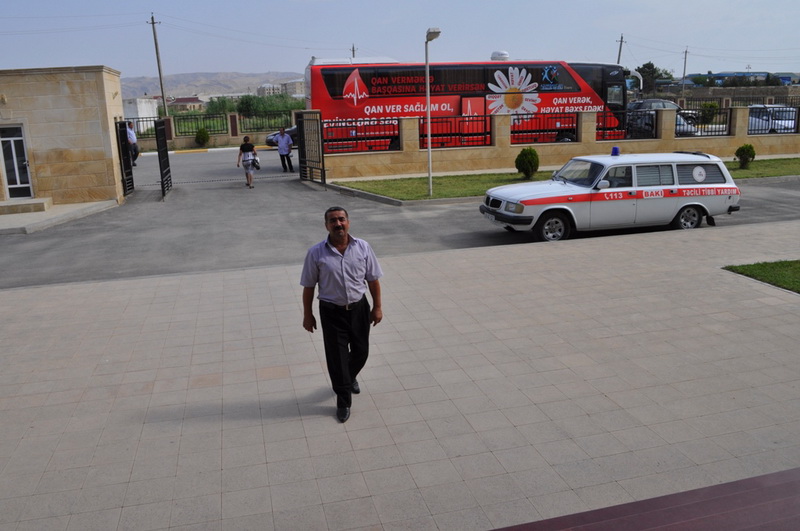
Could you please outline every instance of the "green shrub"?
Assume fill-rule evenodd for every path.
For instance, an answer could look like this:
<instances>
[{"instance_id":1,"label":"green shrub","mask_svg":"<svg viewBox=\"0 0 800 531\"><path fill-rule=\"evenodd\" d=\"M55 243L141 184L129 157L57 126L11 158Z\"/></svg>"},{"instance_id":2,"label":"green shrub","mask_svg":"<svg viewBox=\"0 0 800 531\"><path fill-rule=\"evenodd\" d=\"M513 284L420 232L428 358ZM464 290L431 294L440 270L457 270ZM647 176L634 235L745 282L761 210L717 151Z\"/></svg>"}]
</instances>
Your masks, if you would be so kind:
<instances>
[{"instance_id":1,"label":"green shrub","mask_svg":"<svg viewBox=\"0 0 800 531\"><path fill-rule=\"evenodd\" d=\"M735 156L739 163L739 169L746 169L749 167L749 163L754 159L756 154L754 148L751 144L744 144L738 148L735 152Z\"/></svg>"},{"instance_id":2,"label":"green shrub","mask_svg":"<svg viewBox=\"0 0 800 531\"><path fill-rule=\"evenodd\" d=\"M515 166L518 171L524 175L526 179L530 180L534 174L538 171L539 165L539 157L537 151L533 148L529 147L521 150L515 160Z\"/></svg>"},{"instance_id":3,"label":"green shrub","mask_svg":"<svg viewBox=\"0 0 800 531\"><path fill-rule=\"evenodd\" d=\"M204 127L202 127L197 130L195 137L195 142L201 147L206 145L210 141L210 136L208 130Z\"/></svg>"},{"instance_id":4,"label":"green shrub","mask_svg":"<svg viewBox=\"0 0 800 531\"><path fill-rule=\"evenodd\" d=\"M702 104L700 114L700 124L708 124L712 123L717 115L718 115L719 107L718 103L714 102L707 102Z\"/></svg>"}]
</instances>

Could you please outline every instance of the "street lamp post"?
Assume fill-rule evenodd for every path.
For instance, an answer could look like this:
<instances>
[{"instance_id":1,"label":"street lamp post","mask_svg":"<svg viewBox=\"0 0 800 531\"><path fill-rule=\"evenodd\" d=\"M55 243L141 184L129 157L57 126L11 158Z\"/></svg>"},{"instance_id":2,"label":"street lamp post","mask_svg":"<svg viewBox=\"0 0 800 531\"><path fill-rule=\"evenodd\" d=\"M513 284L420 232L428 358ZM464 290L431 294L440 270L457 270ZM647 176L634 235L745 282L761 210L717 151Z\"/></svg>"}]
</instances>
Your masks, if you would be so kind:
<instances>
[{"instance_id":1,"label":"street lamp post","mask_svg":"<svg viewBox=\"0 0 800 531\"><path fill-rule=\"evenodd\" d=\"M441 32L439 28L429 28L426 33L425 50L425 77L426 99L426 115L427 137L427 153L428 175L428 189L429 195L431 198L433 194L432 177L432 163L431 140L431 114L430 91L430 73L428 47L429 42L439 37Z\"/></svg>"}]
</instances>

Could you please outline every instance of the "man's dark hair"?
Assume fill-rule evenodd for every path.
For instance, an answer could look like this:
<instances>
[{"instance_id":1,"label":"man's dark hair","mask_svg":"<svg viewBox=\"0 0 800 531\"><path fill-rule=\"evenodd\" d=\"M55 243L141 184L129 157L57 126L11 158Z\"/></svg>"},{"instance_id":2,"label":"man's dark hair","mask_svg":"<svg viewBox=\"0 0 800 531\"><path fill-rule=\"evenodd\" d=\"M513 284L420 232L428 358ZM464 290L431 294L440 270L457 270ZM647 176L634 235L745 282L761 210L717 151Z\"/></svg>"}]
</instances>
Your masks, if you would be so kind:
<instances>
[{"instance_id":1,"label":"man's dark hair","mask_svg":"<svg viewBox=\"0 0 800 531\"><path fill-rule=\"evenodd\" d=\"M346 210L345 208L338 206L334 206L329 208L325 211L324 218L324 219L327 224L328 218L327 220L327 215L332 212L341 211L345 212L345 218L346 216L349 220L349 215Z\"/></svg>"}]
</instances>

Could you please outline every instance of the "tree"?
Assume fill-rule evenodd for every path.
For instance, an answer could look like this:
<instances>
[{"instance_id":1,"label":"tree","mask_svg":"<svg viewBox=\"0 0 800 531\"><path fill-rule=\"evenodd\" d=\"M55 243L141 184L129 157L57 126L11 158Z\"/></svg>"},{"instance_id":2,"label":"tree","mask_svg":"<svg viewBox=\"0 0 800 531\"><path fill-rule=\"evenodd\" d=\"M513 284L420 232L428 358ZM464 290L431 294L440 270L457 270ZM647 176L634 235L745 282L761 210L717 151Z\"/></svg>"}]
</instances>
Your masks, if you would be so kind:
<instances>
[{"instance_id":1,"label":"tree","mask_svg":"<svg viewBox=\"0 0 800 531\"><path fill-rule=\"evenodd\" d=\"M287 94L277 94L264 97L265 103L264 109L269 112L304 109L305 103L303 99L295 98Z\"/></svg>"},{"instance_id":2,"label":"tree","mask_svg":"<svg viewBox=\"0 0 800 531\"><path fill-rule=\"evenodd\" d=\"M643 65L634 69L642 76L643 84L643 89L645 93L649 92L654 94L656 85L656 81L662 79L671 80L674 78L668 70L657 68L652 62L648 62Z\"/></svg>"},{"instance_id":3,"label":"tree","mask_svg":"<svg viewBox=\"0 0 800 531\"><path fill-rule=\"evenodd\" d=\"M264 114L264 99L254 95L246 95L239 98L236 108L238 114L244 117L250 118L256 116L260 116Z\"/></svg>"},{"instance_id":4,"label":"tree","mask_svg":"<svg viewBox=\"0 0 800 531\"><path fill-rule=\"evenodd\" d=\"M231 99L223 96L223 97L214 98L206 104L206 114L224 114L234 112L236 111L236 103Z\"/></svg>"}]
</instances>

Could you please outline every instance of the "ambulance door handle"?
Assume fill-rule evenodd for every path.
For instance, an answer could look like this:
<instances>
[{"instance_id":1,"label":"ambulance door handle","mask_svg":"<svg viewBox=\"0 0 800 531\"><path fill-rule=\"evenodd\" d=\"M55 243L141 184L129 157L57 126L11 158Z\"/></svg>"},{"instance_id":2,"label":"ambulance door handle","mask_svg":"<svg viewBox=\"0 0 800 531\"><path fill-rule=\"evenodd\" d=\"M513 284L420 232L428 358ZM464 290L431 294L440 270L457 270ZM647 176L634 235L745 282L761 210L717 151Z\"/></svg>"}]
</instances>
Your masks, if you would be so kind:
<instances>
[{"instance_id":1,"label":"ambulance door handle","mask_svg":"<svg viewBox=\"0 0 800 531\"><path fill-rule=\"evenodd\" d=\"M629 192L628 190L628 195L631 196L636 196L637 192L634 190L630 190Z\"/></svg>"},{"instance_id":2,"label":"ambulance door handle","mask_svg":"<svg viewBox=\"0 0 800 531\"><path fill-rule=\"evenodd\" d=\"M677 189L670 189L670 194L677 194Z\"/></svg>"}]
</instances>

